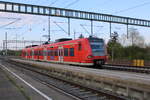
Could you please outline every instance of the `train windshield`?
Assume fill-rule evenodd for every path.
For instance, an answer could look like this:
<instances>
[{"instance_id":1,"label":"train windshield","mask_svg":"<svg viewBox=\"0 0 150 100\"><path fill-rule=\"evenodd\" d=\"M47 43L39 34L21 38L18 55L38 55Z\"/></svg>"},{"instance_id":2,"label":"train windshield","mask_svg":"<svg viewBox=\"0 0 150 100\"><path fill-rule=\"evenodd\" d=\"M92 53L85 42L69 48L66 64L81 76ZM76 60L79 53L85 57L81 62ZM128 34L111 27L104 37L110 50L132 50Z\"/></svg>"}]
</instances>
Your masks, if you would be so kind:
<instances>
[{"instance_id":1,"label":"train windshield","mask_svg":"<svg viewBox=\"0 0 150 100\"><path fill-rule=\"evenodd\" d=\"M92 51L93 56L104 56L105 54L104 44L104 40L103 39L99 39L95 38L95 39L90 40L90 43Z\"/></svg>"}]
</instances>

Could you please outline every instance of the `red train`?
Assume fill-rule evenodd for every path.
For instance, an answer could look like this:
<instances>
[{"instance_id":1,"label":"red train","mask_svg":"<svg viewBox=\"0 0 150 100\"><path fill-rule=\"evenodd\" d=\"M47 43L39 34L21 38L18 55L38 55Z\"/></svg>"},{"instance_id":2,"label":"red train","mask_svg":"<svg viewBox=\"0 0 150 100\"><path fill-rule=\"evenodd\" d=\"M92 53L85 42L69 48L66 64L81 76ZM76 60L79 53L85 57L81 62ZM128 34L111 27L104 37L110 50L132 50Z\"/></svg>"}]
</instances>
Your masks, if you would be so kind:
<instances>
[{"instance_id":1,"label":"red train","mask_svg":"<svg viewBox=\"0 0 150 100\"><path fill-rule=\"evenodd\" d=\"M26 47L26 48L22 50L22 57L27 59L38 60L51 62L60 63L71 64L87 66L100 65L105 64L106 60L107 60L107 56L106 47L103 39L92 37L88 37L90 38L84 38L73 40L60 39L55 43L49 44L45 44L37 46L32 46Z\"/></svg>"}]
</instances>

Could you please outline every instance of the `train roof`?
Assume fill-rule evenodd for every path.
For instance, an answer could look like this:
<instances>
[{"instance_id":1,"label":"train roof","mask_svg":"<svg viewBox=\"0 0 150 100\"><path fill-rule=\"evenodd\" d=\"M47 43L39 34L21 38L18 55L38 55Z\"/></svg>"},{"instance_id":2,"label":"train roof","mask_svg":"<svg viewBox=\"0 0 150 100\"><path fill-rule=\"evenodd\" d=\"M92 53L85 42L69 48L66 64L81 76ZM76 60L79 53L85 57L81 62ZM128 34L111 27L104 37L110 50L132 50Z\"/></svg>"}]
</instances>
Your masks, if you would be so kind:
<instances>
[{"instance_id":1,"label":"train roof","mask_svg":"<svg viewBox=\"0 0 150 100\"><path fill-rule=\"evenodd\" d=\"M39 45L28 45L30 46L26 46L25 48L29 48L34 47Z\"/></svg>"},{"instance_id":2,"label":"train roof","mask_svg":"<svg viewBox=\"0 0 150 100\"><path fill-rule=\"evenodd\" d=\"M73 39L70 38L63 38L55 40L56 43L59 42L69 41Z\"/></svg>"},{"instance_id":3,"label":"train roof","mask_svg":"<svg viewBox=\"0 0 150 100\"><path fill-rule=\"evenodd\" d=\"M73 40L71 39L61 38L63 39L57 39L61 41L62 42L56 42L48 44L39 45L37 46L29 47L29 49L32 48L36 49L37 48L42 47L53 46L65 44L73 43L80 42L85 40L94 41L98 40L99 41L103 41L103 39L101 38L94 37L91 37L87 38L81 38ZM27 47L26 49L28 49Z\"/></svg>"}]
</instances>

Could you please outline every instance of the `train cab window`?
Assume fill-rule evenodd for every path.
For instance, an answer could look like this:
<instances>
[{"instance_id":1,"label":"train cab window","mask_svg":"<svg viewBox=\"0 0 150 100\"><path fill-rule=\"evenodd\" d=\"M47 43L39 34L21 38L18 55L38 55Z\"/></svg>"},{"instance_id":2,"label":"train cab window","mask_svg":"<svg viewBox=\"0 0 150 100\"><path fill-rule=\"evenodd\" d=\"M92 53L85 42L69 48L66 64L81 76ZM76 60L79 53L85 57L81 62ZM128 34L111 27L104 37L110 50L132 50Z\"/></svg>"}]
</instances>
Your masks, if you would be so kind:
<instances>
[{"instance_id":1,"label":"train cab window","mask_svg":"<svg viewBox=\"0 0 150 100\"><path fill-rule=\"evenodd\" d=\"M68 48L64 48L64 56L68 56Z\"/></svg>"},{"instance_id":2,"label":"train cab window","mask_svg":"<svg viewBox=\"0 0 150 100\"><path fill-rule=\"evenodd\" d=\"M74 56L74 48L70 48L69 52L69 56Z\"/></svg>"}]
</instances>

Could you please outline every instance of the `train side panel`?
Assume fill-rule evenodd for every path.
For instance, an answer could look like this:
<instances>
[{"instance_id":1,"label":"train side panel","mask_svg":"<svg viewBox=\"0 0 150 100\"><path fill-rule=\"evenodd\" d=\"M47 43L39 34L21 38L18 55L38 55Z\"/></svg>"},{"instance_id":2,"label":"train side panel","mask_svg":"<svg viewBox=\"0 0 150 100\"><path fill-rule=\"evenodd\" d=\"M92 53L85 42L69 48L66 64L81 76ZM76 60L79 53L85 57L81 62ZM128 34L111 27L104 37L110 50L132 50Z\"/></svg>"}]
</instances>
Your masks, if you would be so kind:
<instances>
[{"instance_id":1,"label":"train side panel","mask_svg":"<svg viewBox=\"0 0 150 100\"><path fill-rule=\"evenodd\" d=\"M99 49L100 51L100 49L99 43L95 44L95 42L91 44L91 41L87 38L83 38L81 39L80 39L68 41L56 43L45 45L38 46L30 48L26 48L23 50L22 51L22 57L24 58L37 60L53 62L64 63L70 64L83 65L88 65L92 66L95 62L103 61L105 62L106 58L106 54L102 54L107 52L102 52L101 51L102 56L98 55L97 54L94 50ZM104 50L104 47L100 47L103 48ZM96 40L91 40L94 41ZM99 48L97 48L98 46Z\"/></svg>"}]
</instances>

